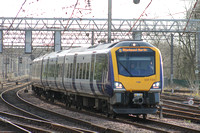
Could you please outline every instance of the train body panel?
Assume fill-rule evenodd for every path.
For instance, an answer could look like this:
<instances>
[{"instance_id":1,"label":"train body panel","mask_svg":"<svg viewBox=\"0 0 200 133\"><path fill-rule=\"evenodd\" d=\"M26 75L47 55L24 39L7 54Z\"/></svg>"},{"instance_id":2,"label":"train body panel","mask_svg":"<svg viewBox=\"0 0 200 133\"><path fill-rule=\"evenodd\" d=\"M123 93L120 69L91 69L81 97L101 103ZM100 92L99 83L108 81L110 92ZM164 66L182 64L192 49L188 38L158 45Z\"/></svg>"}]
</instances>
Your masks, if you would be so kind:
<instances>
[{"instance_id":1,"label":"train body panel","mask_svg":"<svg viewBox=\"0 0 200 133\"><path fill-rule=\"evenodd\" d=\"M77 106L92 106L99 109L120 114L141 114L156 113L156 105L158 105L160 100L160 95L163 85L163 75L161 54L157 48L147 43L139 41L123 41L118 43L110 44L98 45L87 48L82 48L66 50L49 54L34 60L32 64L32 74L33 88L42 90L42 91L54 93L63 93L58 97L63 97L65 102L69 104L76 103Z\"/></svg>"}]
</instances>

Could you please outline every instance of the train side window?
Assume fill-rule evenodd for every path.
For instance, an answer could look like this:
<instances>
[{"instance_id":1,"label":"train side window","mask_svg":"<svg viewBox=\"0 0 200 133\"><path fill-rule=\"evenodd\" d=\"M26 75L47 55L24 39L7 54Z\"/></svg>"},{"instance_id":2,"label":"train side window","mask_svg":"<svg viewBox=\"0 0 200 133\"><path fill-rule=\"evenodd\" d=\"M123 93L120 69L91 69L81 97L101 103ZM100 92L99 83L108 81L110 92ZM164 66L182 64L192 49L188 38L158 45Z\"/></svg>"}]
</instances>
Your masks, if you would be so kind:
<instances>
[{"instance_id":1,"label":"train side window","mask_svg":"<svg viewBox=\"0 0 200 133\"><path fill-rule=\"evenodd\" d=\"M68 74L68 63L65 63L64 67L65 66L64 70L65 78L67 78Z\"/></svg>"},{"instance_id":2,"label":"train side window","mask_svg":"<svg viewBox=\"0 0 200 133\"><path fill-rule=\"evenodd\" d=\"M62 77L63 70L63 66L64 65L60 64L58 66L58 70L59 74L58 72L58 77Z\"/></svg>"},{"instance_id":3,"label":"train side window","mask_svg":"<svg viewBox=\"0 0 200 133\"><path fill-rule=\"evenodd\" d=\"M49 66L45 63L43 66L43 77L47 77L48 67Z\"/></svg>"},{"instance_id":4,"label":"train side window","mask_svg":"<svg viewBox=\"0 0 200 133\"><path fill-rule=\"evenodd\" d=\"M64 74L65 72L65 77L68 78L69 74L69 64L67 62L65 65L65 70Z\"/></svg>"},{"instance_id":5,"label":"train side window","mask_svg":"<svg viewBox=\"0 0 200 133\"><path fill-rule=\"evenodd\" d=\"M82 72L83 68L81 67L83 67L83 63L80 63L80 68L79 75L79 79L82 79Z\"/></svg>"},{"instance_id":6,"label":"train side window","mask_svg":"<svg viewBox=\"0 0 200 133\"><path fill-rule=\"evenodd\" d=\"M59 64L54 64L55 68L55 77L58 77L59 71Z\"/></svg>"},{"instance_id":7,"label":"train side window","mask_svg":"<svg viewBox=\"0 0 200 133\"><path fill-rule=\"evenodd\" d=\"M34 69L35 69L34 73L35 77L36 77L37 72L36 74L37 70L37 64L35 62L35 66Z\"/></svg>"},{"instance_id":8,"label":"train side window","mask_svg":"<svg viewBox=\"0 0 200 133\"><path fill-rule=\"evenodd\" d=\"M83 77L82 75L83 79L85 79L86 71L86 63L84 63L83 66Z\"/></svg>"},{"instance_id":9,"label":"train side window","mask_svg":"<svg viewBox=\"0 0 200 133\"><path fill-rule=\"evenodd\" d=\"M87 63L87 67L86 74L86 79L89 79L89 73L90 63Z\"/></svg>"},{"instance_id":10,"label":"train side window","mask_svg":"<svg viewBox=\"0 0 200 133\"><path fill-rule=\"evenodd\" d=\"M70 74L69 78L72 78L72 75L73 65L74 64L70 63Z\"/></svg>"},{"instance_id":11,"label":"train side window","mask_svg":"<svg viewBox=\"0 0 200 133\"><path fill-rule=\"evenodd\" d=\"M79 73L79 63L77 63L76 70L76 79L78 79Z\"/></svg>"},{"instance_id":12,"label":"train side window","mask_svg":"<svg viewBox=\"0 0 200 133\"><path fill-rule=\"evenodd\" d=\"M68 66L68 78L71 78L71 63L69 63Z\"/></svg>"},{"instance_id":13,"label":"train side window","mask_svg":"<svg viewBox=\"0 0 200 133\"><path fill-rule=\"evenodd\" d=\"M42 73L42 77L45 77L45 64L43 63Z\"/></svg>"},{"instance_id":14,"label":"train side window","mask_svg":"<svg viewBox=\"0 0 200 133\"><path fill-rule=\"evenodd\" d=\"M96 62L95 66L94 79L99 81L100 79L101 81L102 77L103 65L105 65L104 60L104 55L96 55L96 60L95 64Z\"/></svg>"},{"instance_id":15,"label":"train side window","mask_svg":"<svg viewBox=\"0 0 200 133\"><path fill-rule=\"evenodd\" d=\"M49 62L48 67L48 74L47 74L49 78L51 75L51 71L50 73L51 68L51 64Z\"/></svg>"},{"instance_id":16,"label":"train side window","mask_svg":"<svg viewBox=\"0 0 200 133\"><path fill-rule=\"evenodd\" d=\"M59 69L58 77L62 77L63 68L61 63L60 65L59 63L58 71Z\"/></svg>"},{"instance_id":17,"label":"train side window","mask_svg":"<svg viewBox=\"0 0 200 133\"><path fill-rule=\"evenodd\" d=\"M46 62L44 62L45 67L44 70L45 68L44 73L45 79L48 75L48 63Z\"/></svg>"},{"instance_id":18,"label":"train side window","mask_svg":"<svg viewBox=\"0 0 200 133\"><path fill-rule=\"evenodd\" d=\"M54 77L56 73L55 71L56 71L55 67L56 68L55 64L52 64L52 69L53 73L52 71L52 77Z\"/></svg>"},{"instance_id":19,"label":"train side window","mask_svg":"<svg viewBox=\"0 0 200 133\"><path fill-rule=\"evenodd\" d=\"M68 62L67 64L66 62L65 67L66 78L69 78L69 70L70 66Z\"/></svg>"},{"instance_id":20,"label":"train side window","mask_svg":"<svg viewBox=\"0 0 200 133\"><path fill-rule=\"evenodd\" d=\"M50 69L49 73L50 71L50 76L48 77L54 77L54 65L52 64L50 64Z\"/></svg>"},{"instance_id":21,"label":"train side window","mask_svg":"<svg viewBox=\"0 0 200 133\"><path fill-rule=\"evenodd\" d=\"M72 64L68 63L68 67L67 74L68 72L67 78L70 78L70 65Z\"/></svg>"},{"instance_id":22,"label":"train side window","mask_svg":"<svg viewBox=\"0 0 200 133\"><path fill-rule=\"evenodd\" d=\"M54 68L56 68L55 64L52 65L52 69L53 73L52 71L52 77L54 77L56 73L55 74L56 69Z\"/></svg>"}]
</instances>

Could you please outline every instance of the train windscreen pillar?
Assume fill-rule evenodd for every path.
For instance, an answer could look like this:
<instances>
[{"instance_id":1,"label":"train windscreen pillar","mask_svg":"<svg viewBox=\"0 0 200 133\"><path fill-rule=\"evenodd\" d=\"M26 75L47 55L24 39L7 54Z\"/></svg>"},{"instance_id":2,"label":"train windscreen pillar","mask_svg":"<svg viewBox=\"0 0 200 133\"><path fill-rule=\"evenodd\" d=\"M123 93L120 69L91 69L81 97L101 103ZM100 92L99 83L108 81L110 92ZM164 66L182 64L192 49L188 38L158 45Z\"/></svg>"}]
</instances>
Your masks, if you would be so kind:
<instances>
[{"instance_id":1,"label":"train windscreen pillar","mask_svg":"<svg viewBox=\"0 0 200 133\"><path fill-rule=\"evenodd\" d=\"M54 49L55 53L56 51L60 51L61 49L61 32L59 31L55 31L54 36Z\"/></svg>"},{"instance_id":2,"label":"train windscreen pillar","mask_svg":"<svg viewBox=\"0 0 200 133\"><path fill-rule=\"evenodd\" d=\"M0 34L0 53L4 52L3 51L3 31L1 29Z\"/></svg>"},{"instance_id":3,"label":"train windscreen pillar","mask_svg":"<svg viewBox=\"0 0 200 133\"><path fill-rule=\"evenodd\" d=\"M32 52L32 31L25 31L25 53L27 54L31 54Z\"/></svg>"}]
</instances>

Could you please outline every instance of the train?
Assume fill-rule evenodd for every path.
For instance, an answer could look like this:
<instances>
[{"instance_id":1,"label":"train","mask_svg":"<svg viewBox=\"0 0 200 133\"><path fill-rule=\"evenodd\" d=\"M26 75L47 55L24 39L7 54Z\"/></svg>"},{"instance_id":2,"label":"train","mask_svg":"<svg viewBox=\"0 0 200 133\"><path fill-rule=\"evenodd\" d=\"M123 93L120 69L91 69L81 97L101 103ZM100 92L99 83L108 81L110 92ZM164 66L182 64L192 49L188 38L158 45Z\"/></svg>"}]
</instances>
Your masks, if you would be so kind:
<instances>
[{"instance_id":1,"label":"train","mask_svg":"<svg viewBox=\"0 0 200 133\"><path fill-rule=\"evenodd\" d=\"M72 105L79 109L85 108L92 109L103 112L109 115L125 115L129 114L136 115L143 115L144 118L149 114L154 114L157 112L163 87L163 66L161 53L158 48L147 42L143 41L124 40L119 42L104 44L99 44L88 47L73 48L50 53L37 58L32 61L31 66L30 78L32 82L32 89L37 95L41 96L41 95L45 96L47 100L53 101L57 99L65 103L68 107Z\"/></svg>"}]
</instances>

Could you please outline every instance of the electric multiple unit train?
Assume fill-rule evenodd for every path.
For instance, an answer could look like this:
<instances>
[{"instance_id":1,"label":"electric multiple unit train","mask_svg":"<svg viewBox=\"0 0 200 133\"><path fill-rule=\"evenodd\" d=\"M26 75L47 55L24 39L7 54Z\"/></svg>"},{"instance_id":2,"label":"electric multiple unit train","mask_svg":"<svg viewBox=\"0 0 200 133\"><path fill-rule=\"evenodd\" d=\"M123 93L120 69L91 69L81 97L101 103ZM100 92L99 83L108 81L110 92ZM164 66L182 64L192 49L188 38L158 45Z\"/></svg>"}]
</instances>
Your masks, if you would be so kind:
<instances>
[{"instance_id":1,"label":"electric multiple unit train","mask_svg":"<svg viewBox=\"0 0 200 133\"><path fill-rule=\"evenodd\" d=\"M160 96L163 86L163 73L161 53L157 48L147 42L139 41L122 41L111 44L102 44L96 45L86 48L75 48L51 53L35 59L32 63L31 70L31 79L33 83L32 88L37 95L43 95L48 99L52 100L57 99L65 103L69 106L73 105L79 108L94 108L108 114L134 114L138 115L142 114L144 115L156 113L158 105L160 101Z\"/></svg>"}]
</instances>

